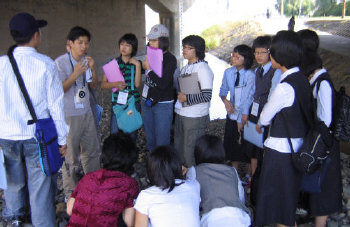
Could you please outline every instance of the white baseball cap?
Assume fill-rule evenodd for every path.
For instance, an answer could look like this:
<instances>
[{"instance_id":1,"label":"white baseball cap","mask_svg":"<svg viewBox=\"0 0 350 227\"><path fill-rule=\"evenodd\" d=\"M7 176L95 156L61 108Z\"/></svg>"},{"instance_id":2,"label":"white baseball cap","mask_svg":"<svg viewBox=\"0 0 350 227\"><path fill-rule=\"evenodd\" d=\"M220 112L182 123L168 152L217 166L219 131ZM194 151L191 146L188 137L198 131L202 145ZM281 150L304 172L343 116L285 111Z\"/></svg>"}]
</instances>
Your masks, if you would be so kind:
<instances>
[{"instance_id":1,"label":"white baseball cap","mask_svg":"<svg viewBox=\"0 0 350 227\"><path fill-rule=\"evenodd\" d=\"M167 28L162 24L156 24L158 25L154 25L151 29L151 30L147 36L148 39L156 39L160 37L169 37L169 32Z\"/></svg>"}]
</instances>

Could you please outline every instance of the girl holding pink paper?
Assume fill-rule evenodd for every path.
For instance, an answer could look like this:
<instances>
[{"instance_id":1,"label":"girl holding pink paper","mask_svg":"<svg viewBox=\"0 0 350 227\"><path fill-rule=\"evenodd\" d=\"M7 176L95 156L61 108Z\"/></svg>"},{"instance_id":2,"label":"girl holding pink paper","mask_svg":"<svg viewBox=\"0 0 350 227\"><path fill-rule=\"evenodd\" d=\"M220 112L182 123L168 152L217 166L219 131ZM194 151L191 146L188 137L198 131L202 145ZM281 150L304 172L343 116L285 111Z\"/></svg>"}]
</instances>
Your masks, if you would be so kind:
<instances>
[{"instance_id":1,"label":"girl holding pink paper","mask_svg":"<svg viewBox=\"0 0 350 227\"><path fill-rule=\"evenodd\" d=\"M174 95L173 84L173 75L177 67L177 61L174 55L169 52L169 31L163 24L158 24L153 26L147 37L149 42L148 46L147 58L142 64L146 74L146 79L142 95L142 116L146 135L147 149L151 150L157 146L170 144L170 132L173 115L173 99ZM161 67L153 68L152 67L161 65L159 61L162 59ZM158 53L161 49L162 53L160 57Z\"/></svg>"},{"instance_id":2,"label":"girl holding pink paper","mask_svg":"<svg viewBox=\"0 0 350 227\"><path fill-rule=\"evenodd\" d=\"M136 55L138 47L138 40L134 34L129 33L124 35L120 38L119 43L120 56L116 60L120 69L125 81L109 82L105 74L101 83L101 89L108 89L117 88L117 90L112 93L112 105L123 105L125 101L133 96L135 99L135 105L137 110L140 111L140 94L137 89L141 83L141 63L133 57ZM118 127L116 117L112 110L111 119L111 133L118 133ZM134 89L132 89L131 82L131 72L133 67L134 69ZM134 141L136 141L137 135L137 131L135 131L130 134Z\"/></svg>"}]
</instances>

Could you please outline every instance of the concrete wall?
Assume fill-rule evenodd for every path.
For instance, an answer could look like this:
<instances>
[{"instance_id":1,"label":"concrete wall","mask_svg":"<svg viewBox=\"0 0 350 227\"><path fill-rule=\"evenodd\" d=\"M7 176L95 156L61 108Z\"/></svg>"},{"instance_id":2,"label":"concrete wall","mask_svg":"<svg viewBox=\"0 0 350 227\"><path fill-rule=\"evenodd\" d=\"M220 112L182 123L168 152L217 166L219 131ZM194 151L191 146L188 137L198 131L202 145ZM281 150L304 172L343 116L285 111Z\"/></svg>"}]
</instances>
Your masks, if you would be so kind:
<instances>
[{"instance_id":1,"label":"concrete wall","mask_svg":"<svg viewBox=\"0 0 350 227\"><path fill-rule=\"evenodd\" d=\"M139 52L144 52L145 37L145 0L39 0L0 0L0 55L5 54L8 48L13 42L8 29L8 22L14 14L21 12L28 12L38 19L44 19L48 21L48 26L42 30L43 41L39 51L48 55L53 59L65 52L66 37L70 29L74 26L79 25L89 30L92 35L91 45L88 54L95 58L100 76L102 72L101 67L108 58L119 55L118 46L118 40L123 34L131 32L137 36L139 41Z\"/></svg>"}]
</instances>

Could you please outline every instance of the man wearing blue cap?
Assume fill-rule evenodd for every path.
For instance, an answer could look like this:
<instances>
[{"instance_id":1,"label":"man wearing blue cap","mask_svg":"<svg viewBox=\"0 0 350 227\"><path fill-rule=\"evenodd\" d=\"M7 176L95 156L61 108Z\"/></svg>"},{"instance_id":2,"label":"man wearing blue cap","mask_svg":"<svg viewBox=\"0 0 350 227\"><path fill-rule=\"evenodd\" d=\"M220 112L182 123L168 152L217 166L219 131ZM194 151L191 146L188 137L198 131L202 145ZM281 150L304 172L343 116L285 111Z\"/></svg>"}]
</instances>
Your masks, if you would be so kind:
<instances>
[{"instance_id":1,"label":"man wearing blue cap","mask_svg":"<svg viewBox=\"0 0 350 227\"><path fill-rule=\"evenodd\" d=\"M38 147L34 134L35 130L35 124L28 124L28 120L32 119L24 99L8 56L0 56L0 148L4 156L7 182L8 186L4 193L6 205L2 215L10 226L22 226L21 219L25 214L26 208L26 186L28 186L32 225L37 227L42 226L51 227L55 226L55 206L56 176L47 176L41 171ZM41 35L40 28L46 26L47 22L43 20L37 20L31 15L27 13L19 13L12 17L9 24L10 32L17 46L13 49L13 54L38 119L52 117L56 126L61 155L64 156L66 152L66 138L69 128L66 123L63 108L63 90L56 65L53 60L46 56L37 52L37 49L41 43Z\"/></svg>"}]
</instances>

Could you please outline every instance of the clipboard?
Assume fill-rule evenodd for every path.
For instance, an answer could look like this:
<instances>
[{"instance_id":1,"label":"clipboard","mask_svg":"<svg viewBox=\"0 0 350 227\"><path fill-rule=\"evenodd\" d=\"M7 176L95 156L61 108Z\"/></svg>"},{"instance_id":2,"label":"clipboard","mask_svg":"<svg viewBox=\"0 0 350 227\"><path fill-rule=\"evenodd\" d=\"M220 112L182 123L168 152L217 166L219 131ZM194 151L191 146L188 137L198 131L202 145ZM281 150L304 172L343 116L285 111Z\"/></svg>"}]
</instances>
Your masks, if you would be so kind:
<instances>
[{"instance_id":1,"label":"clipboard","mask_svg":"<svg viewBox=\"0 0 350 227\"><path fill-rule=\"evenodd\" d=\"M107 78L108 82L125 82L124 77L120 69L117 61L115 60L117 59L114 59L102 66L104 72ZM119 89L117 88L112 88L112 91L115 92Z\"/></svg>"},{"instance_id":2,"label":"clipboard","mask_svg":"<svg viewBox=\"0 0 350 227\"><path fill-rule=\"evenodd\" d=\"M263 144L264 142L264 128L262 128L262 132L260 135L256 130L256 124L250 121L248 123L249 126L247 126L247 123L244 127L244 136L243 134L244 140L245 140L257 146L257 147L264 148Z\"/></svg>"},{"instance_id":3,"label":"clipboard","mask_svg":"<svg viewBox=\"0 0 350 227\"><path fill-rule=\"evenodd\" d=\"M200 84L198 80L198 73L196 72L194 73L182 75L177 78L179 87L179 91L187 95L188 94L197 94L201 93ZM186 101L181 105L184 107L189 106Z\"/></svg>"}]
</instances>

